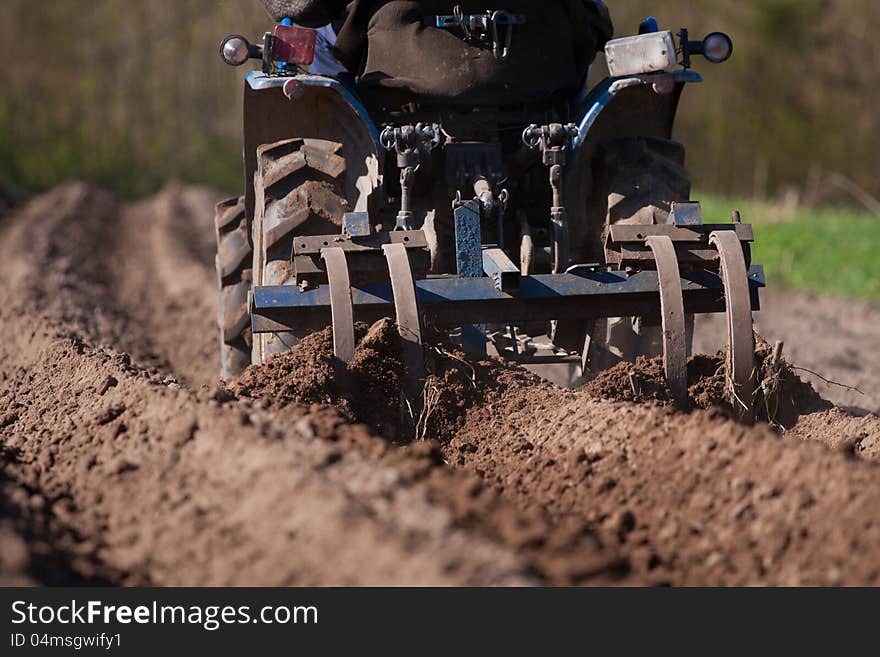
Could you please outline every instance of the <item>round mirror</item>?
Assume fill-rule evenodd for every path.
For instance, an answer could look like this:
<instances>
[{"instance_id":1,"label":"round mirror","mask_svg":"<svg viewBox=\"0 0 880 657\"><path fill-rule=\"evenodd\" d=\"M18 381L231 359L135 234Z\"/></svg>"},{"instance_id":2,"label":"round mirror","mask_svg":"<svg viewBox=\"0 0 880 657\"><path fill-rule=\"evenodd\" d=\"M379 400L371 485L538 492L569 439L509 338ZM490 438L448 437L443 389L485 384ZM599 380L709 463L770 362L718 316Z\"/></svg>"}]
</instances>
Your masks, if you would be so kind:
<instances>
[{"instance_id":1,"label":"round mirror","mask_svg":"<svg viewBox=\"0 0 880 657\"><path fill-rule=\"evenodd\" d=\"M223 59L229 66L241 66L249 59L250 44L244 37L237 35L233 35L228 37L222 42L220 51Z\"/></svg>"},{"instance_id":2,"label":"round mirror","mask_svg":"<svg viewBox=\"0 0 880 657\"><path fill-rule=\"evenodd\" d=\"M703 53L706 59L713 63L721 63L729 59L733 53L733 43L730 37L723 33L717 32L709 35L703 40Z\"/></svg>"}]
</instances>

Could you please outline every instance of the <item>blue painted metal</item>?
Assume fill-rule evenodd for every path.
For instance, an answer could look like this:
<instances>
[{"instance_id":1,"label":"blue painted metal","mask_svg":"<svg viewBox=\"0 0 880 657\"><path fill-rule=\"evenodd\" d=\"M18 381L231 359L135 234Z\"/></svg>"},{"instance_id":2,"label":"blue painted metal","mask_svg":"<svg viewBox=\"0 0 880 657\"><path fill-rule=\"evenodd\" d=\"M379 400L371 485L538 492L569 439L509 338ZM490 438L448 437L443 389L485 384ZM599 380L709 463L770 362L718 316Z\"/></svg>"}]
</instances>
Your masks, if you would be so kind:
<instances>
[{"instance_id":1,"label":"blue painted metal","mask_svg":"<svg viewBox=\"0 0 880 657\"><path fill-rule=\"evenodd\" d=\"M667 218L667 223L679 226L703 226L701 206L700 202L674 202Z\"/></svg>"},{"instance_id":2,"label":"blue painted metal","mask_svg":"<svg viewBox=\"0 0 880 657\"><path fill-rule=\"evenodd\" d=\"M463 204L454 210L455 224L456 258L458 275L462 277L474 278L483 276L483 259L482 252L480 207L478 201L473 200Z\"/></svg>"},{"instance_id":3,"label":"blue painted metal","mask_svg":"<svg viewBox=\"0 0 880 657\"><path fill-rule=\"evenodd\" d=\"M656 18L652 16L648 16L640 25L639 32L640 34L644 34L655 33L659 32L659 26L658 22Z\"/></svg>"},{"instance_id":4,"label":"blue painted metal","mask_svg":"<svg viewBox=\"0 0 880 657\"><path fill-rule=\"evenodd\" d=\"M629 275L623 272L585 271L578 274L541 275L521 277L519 290L508 292L498 290L491 278L438 277L415 281L419 305L429 322L439 327L472 324L497 323L501 317L506 322L551 320L564 316L574 319L584 319L614 316L639 316L659 310L659 283L656 271L644 271ZM252 328L255 333L286 331L294 323L301 328L322 328L330 324L330 287L323 285L306 291L294 286L258 287L254 289L251 306ZM723 281L717 273L702 270L685 274L681 279L687 313L725 312ZM389 282L361 283L351 289L356 318L370 319L394 315L393 294ZM753 309L760 310L758 290L765 287L764 267L755 264L749 272Z\"/></svg>"},{"instance_id":5,"label":"blue painted metal","mask_svg":"<svg viewBox=\"0 0 880 657\"><path fill-rule=\"evenodd\" d=\"M368 212L359 212L357 213L345 213L343 216L343 233L351 237L366 237L371 235L371 230Z\"/></svg>"},{"instance_id":6,"label":"blue painted metal","mask_svg":"<svg viewBox=\"0 0 880 657\"><path fill-rule=\"evenodd\" d=\"M485 246L482 252L482 261L484 274L493 280L496 288L505 292L516 290L520 285L521 272L504 250L496 246Z\"/></svg>"},{"instance_id":7,"label":"blue painted metal","mask_svg":"<svg viewBox=\"0 0 880 657\"><path fill-rule=\"evenodd\" d=\"M572 148L575 152L585 144L590 131L602 112L609 106L617 94L624 89L636 86L650 84L657 80L659 76L671 77L673 82L685 84L702 82L704 78L698 73L691 70L681 70L673 72L631 76L616 78L605 78L590 91L586 98L584 109L576 123L578 130L577 134L573 140Z\"/></svg>"},{"instance_id":8,"label":"blue painted metal","mask_svg":"<svg viewBox=\"0 0 880 657\"><path fill-rule=\"evenodd\" d=\"M468 279L475 279L483 277L483 262L480 205L478 201L473 200L463 204L454 210L457 272L460 277ZM468 353L479 354L485 354L487 349L486 334L482 326L464 323L461 327L461 335L460 340L462 348Z\"/></svg>"},{"instance_id":9,"label":"blue painted metal","mask_svg":"<svg viewBox=\"0 0 880 657\"><path fill-rule=\"evenodd\" d=\"M294 77L306 87L320 87L327 88L339 93L349 107L356 113L358 117L369 130L377 152L382 152L383 148L380 143L379 132L369 113L361 100L354 92L341 82L333 78L316 75L301 74ZM281 76L271 76L256 70L247 72L246 81L252 90L258 91L279 88L283 88L285 83L292 78Z\"/></svg>"}]
</instances>

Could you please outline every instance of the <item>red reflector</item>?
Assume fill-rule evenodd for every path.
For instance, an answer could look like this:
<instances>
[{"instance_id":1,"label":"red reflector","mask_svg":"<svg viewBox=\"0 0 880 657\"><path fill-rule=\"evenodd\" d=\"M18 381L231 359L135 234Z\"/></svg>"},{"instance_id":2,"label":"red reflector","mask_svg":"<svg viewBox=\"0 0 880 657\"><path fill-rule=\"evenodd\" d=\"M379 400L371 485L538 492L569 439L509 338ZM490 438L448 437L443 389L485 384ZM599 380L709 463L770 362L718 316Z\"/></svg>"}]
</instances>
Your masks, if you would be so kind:
<instances>
[{"instance_id":1,"label":"red reflector","mask_svg":"<svg viewBox=\"0 0 880 657\"><path fill-rule=\"evenodd\" d=\"M275 41L273 56L273 61L305 66L313 64L315 52L317 36L316 30L295 26L276 25L274 33Z\"/></svg>"}]
</instances>

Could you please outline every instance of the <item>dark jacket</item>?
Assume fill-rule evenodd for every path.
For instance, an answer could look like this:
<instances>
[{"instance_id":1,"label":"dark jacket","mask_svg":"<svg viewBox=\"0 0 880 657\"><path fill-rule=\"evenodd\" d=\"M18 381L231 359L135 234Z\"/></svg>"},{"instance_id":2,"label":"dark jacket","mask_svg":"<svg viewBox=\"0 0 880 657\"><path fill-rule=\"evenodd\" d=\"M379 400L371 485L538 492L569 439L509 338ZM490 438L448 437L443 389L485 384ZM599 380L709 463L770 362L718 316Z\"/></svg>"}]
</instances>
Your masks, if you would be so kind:
<instances>
[{"instance_id":1,"label":"dark jacket","mask_svg":"<svg viewBox=\"0 0 880 657\"><path fill-rule=\"evenodd\" d=\"M355 0L348 4L348 14L338 34L336 49L339 60L353 72L358 72L366 54L368 30L372 16L384 5L392 0ZM579 23L578 27L594 34L595 48L603 48L605 43L613 37L613 25L606 4L601 0L563 0L569 7L569 14ZM464 3L468 8L472 5L486 9L508 8L502 0L491 2ZM445 9L444 13L451 13L451 7L456 4L456 0L443 3ZM335 11L339 10L342 0L323 0L329 4L335 3ZM544 2L533 1L534 8L540 10ZM436 3L420 3L426 5Z\"/></svg>"},{"instance_id":2,"label":"dark jacket","mask_svg":"<svg viewBox=\"0 0 880 657\"><path fill-rule=\"evenodd\" d=\"M526 17L526 24L514 26L510 54L506 60L499 60L485 44L468 42L460 28L442 29L431 26L431 16L450 14L457 2L448 0L357 0L349 5L349 13L338 33L335 52L340 62L359 76L359 90L370 101L391 108L415 101L425 104L502 105L542 103L554 96L574 94L583 84L586 74L597 52L613 34L613 28L604 4L591 0L478 0L460 3L465 14L501 8Z\"/></svg>"},{"instance_id":3,"label":"dark jacket","mask_svg":"<svg viewBox=\"0 0 880 657\"><path fill-rule=\"evenodd\" d=\"M605 4L600 0L358 0L347 4L342 0L262 0L274 19L290 17L297 23L308 25L336 20L337 36L333 54L347 69L359 77L359 89L370 102L392 108L417 100L425 104L508 105L543 102L554 96L577 92L596 53L612 37L613 27ZM500 60L485 43L467 39L460 28L442 29L432 25L431 17L451 14L457 4L465 15L500 9L526 16L526 23L513 27L510 56Z\"/></svg>"}]
</instances>

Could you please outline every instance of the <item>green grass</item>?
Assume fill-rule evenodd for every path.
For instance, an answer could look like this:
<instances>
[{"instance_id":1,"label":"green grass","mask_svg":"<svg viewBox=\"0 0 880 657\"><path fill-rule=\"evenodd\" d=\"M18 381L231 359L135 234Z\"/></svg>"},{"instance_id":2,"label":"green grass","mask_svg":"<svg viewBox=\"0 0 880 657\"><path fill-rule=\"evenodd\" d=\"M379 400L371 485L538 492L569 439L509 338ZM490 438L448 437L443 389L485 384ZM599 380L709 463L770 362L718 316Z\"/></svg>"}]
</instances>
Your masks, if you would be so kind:
<instances>
[{"instance_id":1,"label":"green grass","mask_svg":"<svg viewBox=\"0 0 880 657\"><path fill-rule=\"evenodd\" d=\"M753 247L753 261L765 265L768 283L847 298L861 298L880 303L880 218L850 210L834 209L785 211L769 203L745 202L706 196L697 196L702 202L705 222L729 222L730 211L736 209L742 212L743 221L754 225L756 241Z\"/></svg>"}]
</instances>

